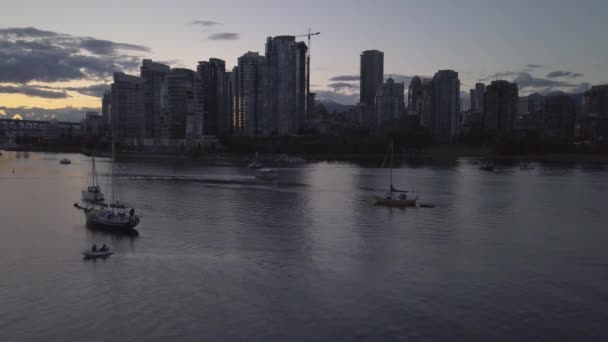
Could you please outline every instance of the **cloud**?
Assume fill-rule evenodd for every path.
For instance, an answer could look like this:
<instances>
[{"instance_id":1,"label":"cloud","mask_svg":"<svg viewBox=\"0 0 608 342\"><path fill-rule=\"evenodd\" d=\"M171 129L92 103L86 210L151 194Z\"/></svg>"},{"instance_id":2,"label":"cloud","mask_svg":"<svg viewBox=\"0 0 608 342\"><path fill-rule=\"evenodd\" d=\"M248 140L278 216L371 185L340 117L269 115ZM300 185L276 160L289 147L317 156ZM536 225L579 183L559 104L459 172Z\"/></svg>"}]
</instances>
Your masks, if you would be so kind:
<instances>
[{"instance_id":1,"label":"cloud","mask_svg":"<svg viewBox=\"0 0 608 342\"><path fill-rule=\"evenodd\" d=\"M13 83L27 83L32 81L49 82L62 82L76 80L96 80L109 79L114 71L120 70L127 72L136 71L139 65L142 53L146 53L151 50L145 46L115 42L88 37L83 37L49 31L40 30L32 27L26 28L8 28L0 29L0 82Z\"/></svg>"},{"instance_id":2,"label":"cloud","mask_svg":"<svg viewBox=\"0 0 608 342\"><path fill-rule=\"evenodd\" d=\"M25 85L19 86L0 86L0 93L9 94L22 94L27 96L54 99L58 99L67 98L70 96L64 91L51 91L42 89L35 87Z\"/></svg>"},{"instance_id":3,"label":"cloud","mask_svg":"<svg viewBox=\"0 0 608 342\"><path fill-rule=\"evenodd\" d=\"M10 107L0 106L0 112L4 112L8 117L12 117L18 113L23 119L34 120L47 120L56 119L59 121L74 122L78 122L82 120L86 114L86 112L100 112L100 108L87 108L67 107L54 109L50 109L35 107Z\"/></svg>"},{"instance_id":4,"label":"cloud","mask_svg":"<svg viewBox=\"0 0 608 342\"><path fill-rule=\"evenodd\" d=\"M224 32L218 32L220 33L215 33L211 34L208 38L210 40L237 40L239 39L239 35L238 33Z\"/></svg>"},{"instance_id":5,"label":"cloud","mask_svg":"<svg viewBox=\"0 0 608 342\"><path fill-rule=\"evenodd\" d=\"M221 23L213 21L205 20L195 20L191 22L190 23L190 24L195 25L197 25L205 27L210 27L214 26L221 25Z\"/></svg>"},{"instance_id":6,"label":"cloud","mask_svg":"<svg viewBox=\"0 0 608 342\"><path fill-rule=\"evenodd\" d=\"M331 101L347 105L354 105L358 102L359 98L359 94L355 93L348 94L331 91L316 91L316 100L323 102L324 101Z\"/></svg>"},{"instance_id":7,"label":"cloud","mask_svg":"<svg viewBox=\"0 0 608 342\"><path fill-rule=\"evenodd\" d=\"M523 72L504 71L503 72L499 72L489 76L485 79L491 80L494 79L501 79L506 77L510 77L517 76Z\"/></svg>"},{"instance_id":8,"label":"cloud","mask_svg":"<svg viewBox=\"0 0 608 342\"><path fill-rule=\"evenodd\" d=\"M530 74L531 73L521 72L511 81L518 84L519 89L524 89L529 87L533 88L552 87L576 87L577 85L565 82L552 80L548 79L535 77Z\"/></svg>"},{"instance_id":9,"label":"cloud","mask_svg":"<svg viewBox=\"0 0 608 342\"><path fill-rule=\"evenodd\" d=\"M544 66L537 64L527 64L526 67L529 68L541 68Z\"/></svg>"},{"instance_id":10,"label":"cloud","mask_svg":"<svg viewBox=\"0 0 608 342\"><path fill-rule=\"evenodd\" d=\"M396 83L403 83L407 86L408 86L414 76L405 75L401 74L387 74L383 76L385 80L389 78L387 77L391 77L394 81Z\"/></svg>"},{"instance_id":11,"label":"cloud","mask_svg":"<svg viewBox=\"0 0 608 342\"><path fill-rule=\"evenodd\" d=\"M84 95L101 98L102 97L104 93L108 92L110 89L110 85L108 84L102 83L100 84L96 84L88 86L80 87L70 87L62 88L69 91L74 91Z\"/></svg>"},{"instance_id":12,"label":"cloud","mask_svg":"<svg viewBox=\"0 0 608 342\"><path fill-rule=\"evenodd\" d=\"M580 73L571 72L567 71L551 71L553 72L549 72L546 77L549 78L560 78L564 77L571 78L576 78L581 77L584 75Z\"/></svg>"},{"instance_id":13,"label":"cloud","mask_svg":"<svg viewBox=\"0 0 608 342\"><path fill-rule=\"evenodd\" d=\"M355 83L339 82L335 82L337 83L332 83L328 84L328 87L332 88L335 90L350 90L359 89L359 85Z\"/></svg>"},{"instance_id":14,"label":"cloud","mask_svg":"<svg viewBox=\"0 0 608 342\"><path fill-rule=\"evenodd\" d=\"M150 52L149 48L144 46L124 43L118 43L106 40L101 40L93 38L87 38L82 40L81 41L80 46L86 50L94 54L101 55L112 55L116 54L120 50L126 50L142 52Z\"/></svg>"},{"instance_id":15,"label":"cloud","mask_svg":"<svg viewBox=\"0 0 608 342\"><path fill-rule=\"evenodd\" d=\"M339 75L341 76L336 76L329 79L330 81L339 82L360 81L358 80L360 79L359 75Z\"/></svg>"}]
</instances>

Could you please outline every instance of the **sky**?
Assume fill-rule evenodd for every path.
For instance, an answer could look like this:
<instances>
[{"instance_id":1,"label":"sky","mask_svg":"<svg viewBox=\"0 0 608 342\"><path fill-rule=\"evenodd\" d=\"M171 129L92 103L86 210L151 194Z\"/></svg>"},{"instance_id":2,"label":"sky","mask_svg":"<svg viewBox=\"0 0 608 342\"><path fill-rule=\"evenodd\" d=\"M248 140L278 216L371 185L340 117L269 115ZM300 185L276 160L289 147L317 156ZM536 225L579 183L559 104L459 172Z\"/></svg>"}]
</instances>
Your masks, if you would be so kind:
<instances>
[{"instance_id":1,"label":"sky","mask_svg":"<svg viewBox=\"0 0 608 342\"><path fill-rule=\"evenodd\" d=\"M0 0L0 115L36 118L75 118L88 110L99 110L100 94L109 87L113 70L137 74L141 58L163 61L174 67L196 68L197 61L213 57L224 59L229 69L234 66L238 57L249 50L263 53L266 36L295 35L307 32L309 28L322 33L312 38L311 86L321 99L353 104L358 100L359 55L363 50L378 49L385 53L385 74L407 84L413 75L432 76L438 69L453 69L459 72L462 91L467 92L477 81L490 82L499 78L518 82L521 94L556 91L582 92L591 85L608 83L608 45L604 36L608 30L608 0L566 0L507 1L485 0L349 1L229 1L153 1L114 1L58 0L52 1Z\"/></svg>"}]
</instances>

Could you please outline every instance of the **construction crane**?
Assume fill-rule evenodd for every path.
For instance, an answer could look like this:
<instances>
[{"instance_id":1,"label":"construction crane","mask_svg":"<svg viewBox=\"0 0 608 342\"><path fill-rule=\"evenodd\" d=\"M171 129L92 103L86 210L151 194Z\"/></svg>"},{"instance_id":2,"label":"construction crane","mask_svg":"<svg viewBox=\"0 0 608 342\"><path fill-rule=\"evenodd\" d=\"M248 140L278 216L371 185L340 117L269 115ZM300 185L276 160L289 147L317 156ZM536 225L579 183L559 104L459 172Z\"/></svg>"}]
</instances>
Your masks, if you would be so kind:
<instances>
[{"instance_id":1,"label":"construction crane","mask_svg":"<svg viewBox=\"0 0 608 342\"><path fill-rule=\"evenodd\" d=\"M307 37L308 40L307 45L306 68L306 93L305 104L306 108L305 113L307 119L309 118L310 108L309 98L310 90L310 67L311 45L311 36L320 35L320 32L311 32L311 30L309 27L309 32L306 34L295 35L295 37Z\"/></svg>"}]
</instances>

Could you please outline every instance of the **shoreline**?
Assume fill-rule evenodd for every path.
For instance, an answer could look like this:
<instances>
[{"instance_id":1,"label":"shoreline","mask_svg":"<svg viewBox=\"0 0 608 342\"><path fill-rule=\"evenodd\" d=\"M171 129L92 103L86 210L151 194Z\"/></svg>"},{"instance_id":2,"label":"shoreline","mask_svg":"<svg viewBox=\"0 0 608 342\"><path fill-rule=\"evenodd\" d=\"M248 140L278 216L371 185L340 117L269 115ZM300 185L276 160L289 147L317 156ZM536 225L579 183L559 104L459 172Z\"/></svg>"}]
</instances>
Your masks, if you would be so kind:
<instances>
[{"instance_id":1,"label":"shoreline","mask_svg":"<svg viewBox=\"0 0 608 342\"><path fill-rule=\"evenodd\" d=\"M500 162L513 162L520 161L543 162L584 163L595 163L608 164L608 155L594 154L554 153L538 155L500 155L488 148L478 147L450 146L445 145L426 148L419 151L395 153L395 157L402 160L454 160L463 158L472 159L488 160ZM243 162L251 159L252 153L229 152L215 153L204 153L198 156L194 156L186 154L166 153L126 152L118 153L118 158L137 159L197 160L201 161L212 160L237 161ZM312 162L383 161L385 153L303 153L301 154L290 154L290 156L296 156L304 158L308 162ZM46 150L34 149L11 149L5 150L0 148L1 151L8 152L75 153L79 153L87 156L91 156L91 151L68 149L50 149ZM275 160L280 154L276 153L260 154L260 160ZM100 152L95 155L104 158L112 157L110 152Z\"/></svg>"}]
</instances>

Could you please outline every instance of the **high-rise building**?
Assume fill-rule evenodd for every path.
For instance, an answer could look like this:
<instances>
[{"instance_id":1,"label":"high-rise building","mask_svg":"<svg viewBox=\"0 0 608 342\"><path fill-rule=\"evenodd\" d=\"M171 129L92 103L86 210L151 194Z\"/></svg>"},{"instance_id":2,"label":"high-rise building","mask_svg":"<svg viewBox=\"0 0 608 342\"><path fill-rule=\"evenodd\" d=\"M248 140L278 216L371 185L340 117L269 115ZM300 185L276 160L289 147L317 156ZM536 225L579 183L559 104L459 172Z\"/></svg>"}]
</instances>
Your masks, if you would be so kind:
<instances>
[{"instance_id":1,"label":"high-rise building","mask_svg":"<svg viewBox=\"0 0 608 342\"><path fill-rule=\"evenodd\" d=\"M125 74L117 71L114 75L114 82L111 86L111 125L115 135L115 140L119 143L129 145L141 145L143 142L145 127L143 92L143 80L139 77Z\"/></svg>"},{"instance_id":2,"label":"high-rise building","mask_svg":"<svg viewBox=\"0 0 608 342\"><path fill-rule=\"evenodd\" d=\"M453 143L455 137L457 133L457 124L460 111L460 81L458 77L458 73L452 70L439 70L434 76L432 82L432 112L430 126L431 135L436 142L445 143Z\"/></svg>"},{"instance_id":3,"label":"high-rise building","mask_svg":"<svg viewBox=\"0 0 608 342\"><path fill-rule=\"evenodd\" d=\"M154 62L150 59L144 59L140 68L140 75L143 82L144 100L144 121L145 119L144 138L147 140L157 139L161 138L162 127L166 108L162 98L163 88L165 85L165 78L171 67L160 63Z\"/></svg>"},{"instance_id":4,"label":"high-rise building","mask_svg":"<svg viewBox=\"0 0 608 342\"><path fill-rule=\"evenodd\" d=\"M580 132L578 135L581 139L588 140L597 140L602 139L604 140L608 138L608 84L592 86L584 95L584 103L583 114L579 119Z\"/></svg>"},{"instance_id":5,"label":"high-rise building","mask_svg":"<svg viewBox=\"0 0 608 342\"><path fill-rule=\"evenodd\" d=\"M234 99L233 106L233 133L237 135L253 136L262 135L270 135L272 128L272 116L267 107L265 99L266 67L266 59L255 52L249 52L238 58L238 65L233 71L233 95Z\"/></svg>"},{"instance_id":6,"label":"high-rise building","mask_svg":"<svg viewBox=\"0 0 608 342\"><path fill-rule=\"evenodd\" d=\"M545 99L545 107L542 114L542 126L541 135L546 138L556 138L564 140L572 139L574 137L575 129L576 112L577 110L575 100L570 94L559 93L549 95Z\"/></svg>"},{"instance_id":7,"label":"high-rise building","mask_svg":"<svg viewBox=\"0 0 608 342\"><path fill-rule=\"evenodd\" d=\"M110 121L110 117L111 99L112 95L111 92L107 92L103 94L102 101L102 120L104 124L104 126L108 126L109 128Z\"/></svg>"},{"instance_id":8,"label":"high-rise building","mask_svg":"<svg viewBox=\"0 0 608 342\"><path fill-rule=\"evenodd\" d=\"M517 84L502 80L492 81L486 89L484 101L485 105L483 124L484 131L487 133L498 133L509 134L513 129L517 115L518 107L518 88Z\"/></svg>"},{"instance_id":9,"label":"high-rise building","mask_svg":"<svg viewBox=\"0 0 608 342\"><path fill-rule=\"evenodd\" d=\"M404 93L404 83L395 83L391 76L389 77L385 84L381 85L377 91L376 97L376 101L378 117L378 125L398 119L403 115L405 110Z\"/></svg>"},{"instance_id":10,"label":"high-rise building","mask_svg":"<svg viewBox=\"0 0 608 342\"><path fill-rule=\"evenodd\" d=\"M407 107L408 115L417 115L420 126L430 128L431 124L432 110L432 79L428 78L423 78L416 76L411 79L408 91L408 102Z\"/></svg>"},{"instance_id":11,"label":"high-rise building","mask_svg":"<svg viewBox=\"0 0 608 342\"><path fill-rule=\"evenodd\" d=\"M480 113L484 111L484 99L485 89L486 87L484 83L476 83L475 85L475 89L474 93L475 97L475 102L474 107L472 103L471 105L471 109L476 113Z\"/></svg>"},{"instance_id":12,"label":"high-rise building","mask_svg":"<svg viewBox=\"0 0 608 342\"><path fill-rule=\"evenodd\" d=\"M305 98L306 80L305 65L306 45L302 43L296 43L294 36L268 37L266 44L267 76L267 100L272 119L272 127L271 132L281 135L292 135L297 133L305 112Z\"/></svg>"},{"instance_id":13,"label":"high-rise building","mask_svg":"<svg viewBox=\"0 0 608 342\"><path fill-rule=\"evenodd\" d=\"M233 80L234 82L233 72L230 71L225 73L223 86L224 88L223 105L224 115L219 119L221 120L219 124L220 130L220 135L232 135L233 131L232 129L233 113L233 93L234 89Z\"/></svg>"},{"instance_id":14,"label":"high-rise building","mask_svg":"<svg viewBox=\"0 0 608 342\"><path fill-rule=\"evenodd\" d=\"M229 133L230 129L229 122L230 122L228 110L226 106L225 79L226 78L225 61L216 58L212 58L208 61L201 61L198 65L197 71L202 82L202 89L205 112L204 113L204 135L225 135Z\"/></svg>"},{"instance_id":15,"label":"high-rise building","mask_svg":"<svg viewBox=\"0 0 608 342\"><path fill-rule=\"evenodd\" d=\"M171 140L181 140L185 139L190 140L202 138L203 132L203 107L201 82L197 73L192 70L180 68L174 68L166 75L167 87L167 106L169 114L169 135Z\"/></svg>"},{"instance_id":16,"label":"high-rise building","mask_svg":"<svg viewBox=\"0 0 608 342\"><path fill-rule=\"evenodd\" d=\"M469 91L470 109L471 112L475 112L475 103L476 105L475 98L475 89L470 89Z\"/></svg>"},{"instance_id":17,"label":"high-rise building","mask_svg":"<svg viewBox=\"0 0 608 342\"><path fill-rule=\"evenodd\" d=\"M296 121L295 134L297 134L304 123L308 118L306 119L308 94L307 93L307 52L308 48L304 42L298 42L296 45Z\"/></svg>"},{"instance_id":18,"label":"high-rise building","mask_svg":"<svg viewBox=\"0 0 608 342\"><path fill-rule=\"evenodd\" d=\"M383 66L384 62L384 53L377 50L367 50L362 52L360 58L360 104L362 104L365 109L365 121L371 124L375 124L377 119L375 111L376 107L375 103L377 89L383 84L384 70Z\"/></svg>"}]
</instances>

